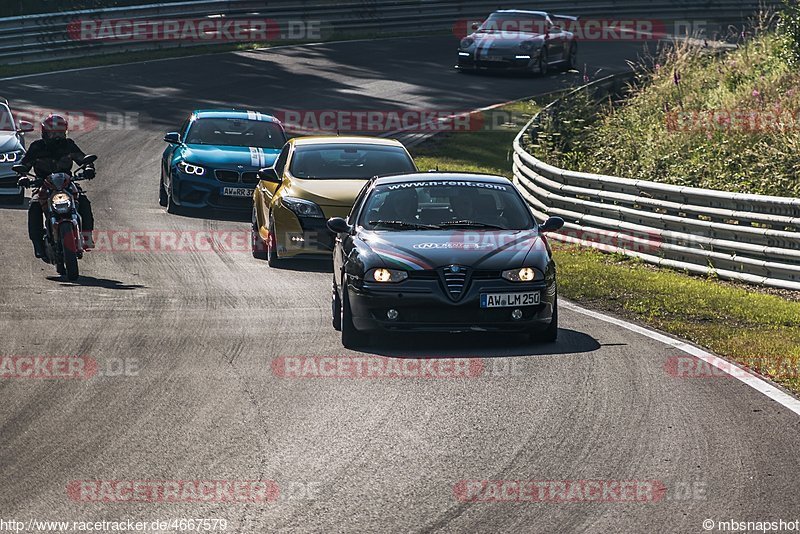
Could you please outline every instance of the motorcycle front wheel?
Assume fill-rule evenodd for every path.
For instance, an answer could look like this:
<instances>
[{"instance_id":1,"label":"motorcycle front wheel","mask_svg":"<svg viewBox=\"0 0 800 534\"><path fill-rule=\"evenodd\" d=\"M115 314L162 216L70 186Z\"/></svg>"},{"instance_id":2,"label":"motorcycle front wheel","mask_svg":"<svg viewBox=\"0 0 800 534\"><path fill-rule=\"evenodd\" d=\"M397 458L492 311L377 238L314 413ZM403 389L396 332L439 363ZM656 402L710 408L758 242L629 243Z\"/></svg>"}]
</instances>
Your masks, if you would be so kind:
<instances>
[{"instance_id":1,"label":"motorcycle front wheel","mask_svg":"<svg viewBox=\"0 0 800 534\"><path fill-rule=\"evenodd\" d=\"M75 231L74 227L70 224L62 224L59 228L63 260L64 273L57 263L59 274L66 275L67 279L71 281L76 280L79 276L78 257L77 252L78 246L78 236Z\"/></svg>"}]
</instances>

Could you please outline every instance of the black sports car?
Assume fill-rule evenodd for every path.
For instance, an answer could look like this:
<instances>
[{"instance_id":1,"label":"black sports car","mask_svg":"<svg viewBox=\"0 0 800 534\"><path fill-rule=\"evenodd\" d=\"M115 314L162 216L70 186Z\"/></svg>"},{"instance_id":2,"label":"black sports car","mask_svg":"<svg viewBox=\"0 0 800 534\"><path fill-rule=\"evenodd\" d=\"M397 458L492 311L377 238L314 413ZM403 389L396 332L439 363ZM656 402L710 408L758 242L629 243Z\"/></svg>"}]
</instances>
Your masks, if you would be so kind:
<instances>
[{"instance_id":1,"label":"black sports car","mask_svg":"<svg viewBox=\"0 0 800 534\"><path fill-rule=\"evenodd\" d=\"M438 332L499 331L524 333L535 339L554 342L558 331L556 271L550 248L543 234L560 229L565 221L554 216L539 227L516 187L506 178L486 175L443 173L422 173L372 178L359 195L348 219L331 218L327 225L337 236L334 252L334 276L332 298L333 326L342 333L344 347L356 347L368 341L369 333L385 331L431 331Z\"/></svg>"},{"instance_id":2,"label":"black sports car","mask_svg":"<svg viewBox=\"0 0 800 534\"><path fill-rule=\"evenodd\" d=\"M462 39L459 46L457 68L463 71L476 70L512 70L534 72L546 74L551 66L562 66L568 69L574 69L577 64L577 45L574 33L562 29L560 25L577 18L561 15L552 15L542 11L501 10L494 12L483 24L473 26L474 32Z\"/></svg>"}]
</instances>

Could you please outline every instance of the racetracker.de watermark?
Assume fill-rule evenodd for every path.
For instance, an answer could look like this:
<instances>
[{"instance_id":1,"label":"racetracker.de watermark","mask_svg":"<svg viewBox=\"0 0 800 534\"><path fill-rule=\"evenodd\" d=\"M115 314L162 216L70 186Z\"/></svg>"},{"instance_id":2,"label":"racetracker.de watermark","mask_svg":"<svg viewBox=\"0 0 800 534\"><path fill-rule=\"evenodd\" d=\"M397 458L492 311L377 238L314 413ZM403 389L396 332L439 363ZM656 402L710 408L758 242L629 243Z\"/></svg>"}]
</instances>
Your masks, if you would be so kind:
<instances>
[{"instance_id":1,"label":"racetracker.de watermark","mask_svg":"<svg viewBox=\"0 0 800 534\"><path fill-rule=\"evenodd\" d=\"M66 487L68 498L75 502L124 503L265 503L276 501L281 493L276 482L271 480L72 480Z\"/></svg>"},{"instance_id":2,"label":"racetracker.de watermark","mask_svg":"<svg viewBox=\"0 0 800 534\"><path fill-rule=\"evenodd\" d=\"M779 380L800 379L800 358L783 357L750 357L741 359L741 364L737 365L717 357L713 357L710 361L688 355L678 355L669 357L664 365L665 372L672 377L687 379L713 379L722 378L726 379L747 377L751 375L750 369L768 377Z\"/></svg>"},{"instance_id":3,"label":"racetracker.de watermark","mask_svg":"<svg viewBox=\"0 0 800 534\"><path fill-rule=\"evenodd\" d=\"M659 501L665 496L667 489L663 482L656 480L460 480L453 486L455 498L462 502L475 502L494 503L499 502L576 503L584 502L627 503L650 503Z\"/></svg>"},{"instance_id":4,"label":"racetracker.de watermark","mask_svg":"<svg viewBox=\"0 0 800 534\"><path fill-rule=\"evenodd\" d=\"M417 378L438 379L476 378L484 375L487 366L482 358L405 358L392 358L380 356L283 356L274 359L271 364L273 375L280 378L301 379L320 379L324 378L341 379L412 379Z\"/></svg>"},{"instance_id":5,"label":"racetracker.de watermark","mask_svg":"<svg viewBox=\"0 0 800 534\"><path fill-rule=\"evenodd\" d=\"M23 107L13 109L14 118L17 122L26 121L38 125L51 114L60 115L67 120L69 127L69 132L76 132L85 133L93 131L132 131L140 129L144 118L139 112L125 111L66 110L62 109ZM18 127L13 124L7 124L3 121L11 120L9 115L0 113L0 130L14 130Z\"/></svg>"},{"instance_id":6,"label":"racetracker.de watermark","mask_svg":"<svg viewBox=\"0 0 800 534\"><path fill-rule=\"evenodd\" d=\"M468 36L480 28L480 38L518 40L529 39L536 35L544 35L549 33L551 37L562 35L564 31L572 34L575 40L582 41L644 41L663 38L670 35L679 36L695 36L707 34L711 26L704 20L683 20L669 21L658 19L641 19L637 18L625 19L595 18L554 18L553 23L560 28L562 32L554 31L541 19L523 19L516 17L500 17L492 20L460 19L453 25L453 32L456 37L461 38Z\"/></svg>"},{"instance_id":7,"label":"racetracker.de watermark","mask_svg":"<svg viewBox=\"0 0 800 534\"><path fill-rule=\"evenodd\" d=\"M584 229L565 228L556 232L562 241L570 245L590 246L599 250L609 252L624 250L653 254L660 250L664 241L663 237L656 232L616 231L596 229Z\"/></svg>"},{"instance_id":8,"label":"racetracker.de watermark","mask_svg":"<svg viewBox=\"0 0 800 534\"><path fill-rule=\"evenodd\" d=\"M85 42L109 41L126 42L191 42L226 43L292 41L319 41L329 38L333 33L331 24L318 20L296 20L280 21L268 18L235 19L226 17L208 17L192 19L80 19L70 22L66 28L70 40Z\"/></svg>"},{"instance_id":9,"label":"racetracker.de watermark","mask_svg":"<svg viewBox=\"0 0 800 534\"><path fill-rule=\"evenodd\" d=\"M792 132L800 131L800 110L788 109L759 110L745 109L721 110L672 111L665 114L665 121L667 130L672 133L685 132L733 132L754 134L759 133Z\"/></svg>"},{"instance_id":10,"label":"racetracker.de watermark","mask_svg":"<svg viewBox=\"0 0 800 534\"><path fill-rule=\"evenodd\" d=\"M250 253L252 249L252 236L250 231L232 230L210 230L206 231L186 230L97 230L92 232L94 247L91 253L183 253L208 252ZM255 245L261 250L264 242Z\"/></svg>"},{"instance_id":11,"label":"racetracker.de watermark","mask_svg":"<svg viewBox=\"0 0 800 534\"><path fill-rule=\"evenodd\" d=\"M135 358L109 358L103 361L87 356L34 356L20 355L18 356L0 356L0 380L23 380L27 379L40 380L60 380L68 379L87 380L98 377L123 377L138 376L140 371L140 361Z\"/></svg>"},{"instance_id":12,"label":"racetracker.de watermark","mask_svg":"<svg viewBox=\"0 0 800 534\"><path fill-rule=\"evenodd\" d=\"M480 111L417 109L407 109L375 110L322 110L282 109L276 111L275 116L282 123L286 130L297 133L351 132L364 133L387 133L394 132L435 133L449 132L456 133L505 130L511 125L524 124L531 116L499 109Z\"/></svg>"}]
</instances>

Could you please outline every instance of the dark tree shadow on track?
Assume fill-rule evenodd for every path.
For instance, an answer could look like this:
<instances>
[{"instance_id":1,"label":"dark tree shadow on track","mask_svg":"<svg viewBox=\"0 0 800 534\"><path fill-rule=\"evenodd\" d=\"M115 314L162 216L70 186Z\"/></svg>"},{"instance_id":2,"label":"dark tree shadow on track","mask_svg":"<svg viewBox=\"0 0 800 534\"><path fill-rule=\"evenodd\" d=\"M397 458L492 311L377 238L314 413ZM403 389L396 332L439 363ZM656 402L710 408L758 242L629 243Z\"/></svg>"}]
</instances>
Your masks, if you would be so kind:
<instances>
[{"instance_id":1,"label":"dark tree shadow on track","mask_svg":"<svg viewBox=\"0 0 800 534\"><path fill-rule=\"evenodd\" d=\"M429 334L389 334L380 336L380 343L373 343L366 347L361 347L359 351L370 354L399 358L427 359L432 358L484 358L518 356L539 356L563 354L588 353L597 350L602 346L596 339L584 333L567 329L560 329L558 341L554 343L537 343L528 341L520 334L479 333L455 334Z\"/></svg>"},{"instance_id":2,"label":"dark tree shadow on track","mask_svg":"<svg viewBox=\"0 0 800 534\"><path fill-rule=\"evenodd\" d=\"M96 287L106 289L132 291L130 290L143 289L147 287L140 284L127 284L117 280L92 277L93 276L80 276L75 282L70 282L59 276L51 276L46 278L52 281L61 282L60 286L67 287Z\"/></svg>"}]
</instances>

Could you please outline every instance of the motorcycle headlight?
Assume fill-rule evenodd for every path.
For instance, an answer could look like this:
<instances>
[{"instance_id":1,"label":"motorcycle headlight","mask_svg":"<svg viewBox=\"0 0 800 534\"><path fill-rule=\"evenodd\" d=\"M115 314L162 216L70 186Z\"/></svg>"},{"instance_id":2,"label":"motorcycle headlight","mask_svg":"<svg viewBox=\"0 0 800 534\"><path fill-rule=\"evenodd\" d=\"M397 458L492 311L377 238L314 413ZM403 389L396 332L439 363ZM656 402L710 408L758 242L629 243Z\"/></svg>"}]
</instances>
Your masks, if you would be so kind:
<instances>
[{"instance_id":1,"label":"motorcycle headlight","mask_svg":"<svg viewBox=\"0 0 800 534\"><path fill-rule=\"evenodd\" d=\"M70 197L65 193L57 193L51 197L51 203L55 212L60 213L64 213L69 211L72 207L72 201Z\"/></svg>"},{"instance_id":2,"label":"motorcycle headlight","mask_svg":"<svg viewBox=\"0 0 800 534\"><path fill-rule=\"evenodd\" d=\"M502 276L505 279L512 282L528 282L543 279L543 275L537 269L526 267L519 269L515 269L503 271Z\"/></svg>"},{"instance_id":3,"label":"motorcycle headlight","mask_svg":"<svg viewBox=\"0 0 800 534\"><path fill-rule=\"evenodd\" d=\"M21 159L24 154L24 151L12 151L14 152L0 153L0 163L14 163Z\"/></svg>"},{"instance_id":4,"label":"motorcycle headlight","mask_svg":"<svg viewBox=\"0 0 800 534\"><path fill-rule=\"evenodd\" d=\"M365 279L371 282L373 281L383 283L395 283L403 281L408 278L408 274L406 271L381 268L369 270Z\"/></svg>"},{"instance_id":5,"label":"motorcycle headlight","mask_svg":"<svg viewBox=\"0 0 800 534\"><path fill-rule=\"evenodd\" d=\"M324 214L319 206L313 202L295 197L283 197L280 202L299 217L310 218L324 218Z\"/></svg>"},{"instance_id":6,"label":"motorcycle headlight","mask_svg":"<svg viewBox=\"0 0 800 534\"><path fill-rule=\"evenodd\" d=\"M178 163L178 167L183 173L199 176L203 176L205 173L205 168L201 167L201 166L181 161Z\"/></svg>"},{"instance_id":7,"label":"motorcycle headlight","mask_svg":"<svg viewBox=\"0 0 800 534\"><path fill-rule=\"evenodd\" d=\"M475 42L473 38L467 37L463 39L462 39L460 43L460 48L463 49L467 49L472 46Z\"/></svg>"}]
</instances>

